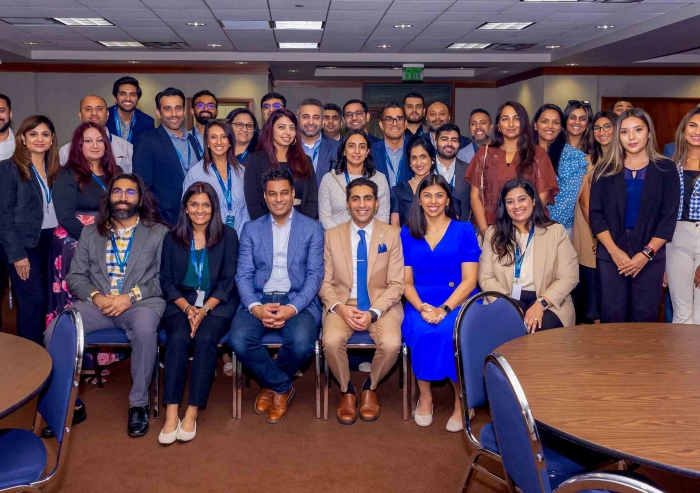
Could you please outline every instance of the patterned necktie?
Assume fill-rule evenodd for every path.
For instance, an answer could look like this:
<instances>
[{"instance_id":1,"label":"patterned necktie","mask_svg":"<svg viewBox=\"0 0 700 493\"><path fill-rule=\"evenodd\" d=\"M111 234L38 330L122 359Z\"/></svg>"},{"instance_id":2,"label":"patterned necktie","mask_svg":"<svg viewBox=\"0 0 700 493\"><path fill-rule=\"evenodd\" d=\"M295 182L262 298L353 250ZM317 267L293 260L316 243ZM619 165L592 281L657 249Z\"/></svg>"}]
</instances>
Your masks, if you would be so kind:
<instances>
[{"instance_id":1,"label":"patterned necktie","mask_svg":"<svg viewBox=\"0 0 700 493\"><path fill-rule=\"evenodd\" d=\"M359 230L360 240L357 248L357 306L360 311L368 311L370 307L370 300L367 287L367 247L364 230Z\"/></svg>"}]
</instances>

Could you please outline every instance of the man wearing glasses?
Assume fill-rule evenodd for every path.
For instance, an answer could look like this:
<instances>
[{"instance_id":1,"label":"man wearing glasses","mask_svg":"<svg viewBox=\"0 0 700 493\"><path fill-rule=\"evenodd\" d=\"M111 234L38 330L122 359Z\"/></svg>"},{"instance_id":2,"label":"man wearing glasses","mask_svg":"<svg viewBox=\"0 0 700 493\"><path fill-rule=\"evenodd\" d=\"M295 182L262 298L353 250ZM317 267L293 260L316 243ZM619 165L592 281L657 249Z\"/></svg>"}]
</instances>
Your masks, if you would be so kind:
<instances>
[{"instance_id":1,"label":"man wearing glasses","mask_svg":"<svg viewBox=\"0 0 700 493\"><path fill-rule=\"evenodd\" d=\"M351 99L344 104L343 111L343 117L347 129L349 130L358 129L364 131L368 136L371 145L381 141L380 139L369 132L370 113L368 107L365 102L357 99Z\"/></svg>"},{"instance_id":2,"label":"man wearing glasses","mask_svg":"<svg viewBox=\"0 0 700 493\"><path fill-rule=\"evenodd\" d=\"M218 115L218 100L214 94L206 89L195 94L192 98L192 104L191 113L195 120L195 123L192 132L199 145L200 154L203 155L204 143L204 130L207 122L212 119L216 119Z\"/></svg>"},{"instance_id":3,"label":"man wearing glasses","mask_svg":"<svg viewBox=\"0 0 700 493\"><path fill-rule=\"evenodd\" d=\"M263 127L267 122L271 113L277 110L282 108L286 108L286 98L282 95L278 93L273 92L271 93L266 93L261 100L261 109L263 121Z\"/></svg>"},{"instance_id":4,"label":"man wearing glasses","mask_svg":"<svg viewBox=\"0 0 700 493\"><path fill-rule=\"evenodd\" d=\"M390 101L384 107L381 114L381 119L379 123L385 138L372 145L372 151L377 169L385 174L391 188L395 187L398 183L409 180L414 174L407 162L404 150L406 142L406 122L405 113L402 105L395 101Z\"/></svg>"}]
</instances>

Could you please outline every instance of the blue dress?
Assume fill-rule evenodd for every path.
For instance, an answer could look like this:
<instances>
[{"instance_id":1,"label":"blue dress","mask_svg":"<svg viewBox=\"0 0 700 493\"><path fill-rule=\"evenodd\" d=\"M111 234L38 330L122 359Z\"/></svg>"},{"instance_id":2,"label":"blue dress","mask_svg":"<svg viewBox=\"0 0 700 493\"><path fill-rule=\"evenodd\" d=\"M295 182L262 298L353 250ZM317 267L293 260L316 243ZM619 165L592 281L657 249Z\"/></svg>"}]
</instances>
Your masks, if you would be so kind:
<instances>
[{"instance_id":1,"label":"blue dress","mask_svg":"<svg viewBox=\"0 0 700 493\"><path fill-rule=\"evenodd\" d=\"M411 236L407 226L402 227L401 234L405 265L412 267L415 288L422 301L437 307L443 305L462 280L461 264L465 262L478 263L481 251L471 223L452 220L443 237L433 251L425 239L416 239ZM418 311L411 304L407 302L402 327L404 339L411 352L412 365L416 378L427 381L449 378L456 382L456 367L454 355L453 329L459 310L455 309L436 325L425 322Z\"/></svg>"}]
</instances>

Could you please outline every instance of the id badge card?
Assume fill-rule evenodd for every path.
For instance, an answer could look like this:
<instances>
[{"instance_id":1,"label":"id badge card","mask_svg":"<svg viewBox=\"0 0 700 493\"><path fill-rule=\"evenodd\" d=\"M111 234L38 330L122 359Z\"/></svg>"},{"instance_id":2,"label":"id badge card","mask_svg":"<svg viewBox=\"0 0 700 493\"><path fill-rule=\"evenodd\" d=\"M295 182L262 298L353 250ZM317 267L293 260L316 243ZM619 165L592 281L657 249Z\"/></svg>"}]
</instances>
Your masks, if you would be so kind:
<instances>
[{"instance_id":1,"label":"id badge card","mask_svg":"<svg viewBox=\"0 0 700 493\"><path fill-rule=\"evenodd\" d=\"M197 296L196 300L194 304L195 307L199 308L203 307L204 303L205 292L203 290L199 289L197 291L196 289Z\"/></svg>"},{"instance_id":2,"label":"id badge card","mask_svg":"<svg viewBox=\"0 0 700 493\"><path fill-rule=\"evenodd\" d=\"M521 296L522 286L519 282L514 282L512 288L511 298L515 300L520 300Z\"/></svg>"},{"instance_id":3,"label":"id badge card","mask_svg":"<svg viewBox=\"0 0 700 493\"><path fill-rule=\"evenodd\" d=\"M124 278L122 277L117 280L117 284L118 290L120 294L123 294Z\"/></svg>"},{"instance_id":4,"label":"id badge card","mask_svg":"<svg viewBox=\"0 0 700 493\"><path fill-rule=\"evenodd\" d=\"M225 224L230 227L233 228L234 228L235 222L235 215L231 214L233 213L228 213L226 217L226 219Z\"/></svg>"}]
</instances>

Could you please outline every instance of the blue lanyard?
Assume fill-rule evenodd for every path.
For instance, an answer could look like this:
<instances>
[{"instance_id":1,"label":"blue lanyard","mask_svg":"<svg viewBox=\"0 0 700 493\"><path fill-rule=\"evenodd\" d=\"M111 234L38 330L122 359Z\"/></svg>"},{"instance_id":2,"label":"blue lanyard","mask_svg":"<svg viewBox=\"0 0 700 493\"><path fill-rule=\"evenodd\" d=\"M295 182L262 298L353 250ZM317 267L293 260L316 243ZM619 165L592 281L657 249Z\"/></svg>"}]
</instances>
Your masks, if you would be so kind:
<instances>
[{"instance_id":1,"label":"blue lanyard","mask_svg":"<svg viewBox=\"0 0 700 493\"><path fill-rule=\"evenodd\" d=\"M193 135L200 155L203 156L204 152L202 145L200 144L196 134L198 133L196 126L195 129L193 131Z\"/></svg>"},{"instance_id":2,"label":"blue lanyard","mask_svg":"<svg viewBox=\"0 0 700 493\"><path fill-rule=\"evenodd\" d=\"M249 150L247 147L246 150L242 153L236 156L237 159L239 163L244 163L247 158Z\"/></svg>"},{"instance_id":3,"label":"blue lanyard","mask_svg":"<svg viewBox=\"0 0 700 493\"><path fill-rule=\"evenodd\" d=\"M226 202L227 210L232 213L232 170L229 164L227 162L227 185L225 185L223 180L217 168L213 162L211 165L214 171L224 195Z\"/></svg>"},{"instance_id":4,"label":"blue lanyard","mask_svg":"<svg viewBox=\"0 0 700 493\"><path fill-rule=\"evenodd\" d=\"M124 274L130 254L134 237L135 235L135 231L133 231L130 238L125 252L123 257L121 257L115 237L113 231L110 235L110 238L116 262L119 268L121 273Z\"/></svg>"},{"instance_id":5,"label":"blue lanyard","mask_svg":"<svg viewBox=\"0 0 700 493\"><path fill-rule=\"evenodd\" d=\"M201 288L202 279L204 267L204 263L206 252L205 248L202 252L199 263L197 263L196 257L195 244L194 239L191 239L191 246L190 250L191 262L194 268L198 278L198 286L197 290Z\"/></svg>"},{"instance_id":6,"label":"blue lanyard","mask_svg":"<svg viewBox=\"0 0 700 493\"><path fill-rule=\"evenodd\" d=\"M122 137L121 132L121 125L120 120L118 114L118 110L119 109L115 108L114 116L115 124L115 130L118 137ZM129 127L129 132L126 138L127 142L131 142L133 128L135 123L136 117L136 112L134 109ZM110 142L111 140L111 134L110 136Z\"/></svg>"},{"instance_id":7,"label":"blue lanyard","mask_svg":"<svg viewBox=\"0 0 700 493\"><path fill-rule=\"evenodd\" d=\"M187 162L185 163L184 159L177 147L173 144L175 151L177 154L182 166L184 174L186 175L189 169L189 164L191 160L191 146L186 133L187 153ZM196 138L195 136L195 140L197 140Z\"/></svg>"},{"instance_id":8,"label":"blue lanyard","mask_svg":"<svg viewBox=\"0 0 700 493\"><path fill-rule=\"evenodd\" d=\"M456 170L455 170L450 181L450 186L453 187L454 187L455 181ZM440 174L436 165L434 173L437 175L439 175Z\"/></svg>"},{"instance_id":9,"label":"blue lanyard","mask_svg":"<svg viewBox=\"0 0 700 493\"><path fill-rule=\"evenodd\" d=\"M36 177L40 184L45 196L47 209L52 200L52 190L48 188L47 183L46 185L36 169L34 165L32 165L32 169ZM45 165L46 176L48 182L48 166Z\"/></svg>"},{"instance_id":10,"label":"blue lanyard","mask_svg":"<svg viewBox=\"0 0 700 493\"><path fill-rule=\"evenodd\" d=\"M92 174L93 178L98 185L104 190L102 191L107 191L107 188L101 179L93 172Z\"/></svg>"},{"instance_id":11,"label":"blue lanyard","mask_svg":"<svg viewBox=\"0 0 700 493\"><path fill-rule=\"evenodd\" d=\"M533 237L535 228L534 223L531 227L525 249L521 254L520 249L519 243L516 239L515 262L515 270L514 277L516 281L520 279L520 273L525 254Z\"/></svg>"},{"instance_id":12,"label":"blue lanyard","mask_svg":"<svg viewBox=\"0 0 700 493\"><path fill-rule=\"evenodd\" d=\"M399 180L399 174L400 170L404 168L405 155L403 152L399 161L398 168L396 171L393 166L393 165L388 152L386 154L386 161L387 165L391 170L394 174L394 186L398 184Z\"/></svg>"},{"instance_id":13,"label":"blue lanyard","mask_svg":"<svg viewBox=\"0 0 700 493\"><path fill-rule=\"evenodd\" d=\"M321 144L319 142L319 144L316 148L313 153L312 160L313 164L316 165L320 149Z\"/></svg>"},{"instance_id":14,"label":"blue lanyard","mask_svg":"<svg viewBox=\"0 0 700 493\"><path fill-rule=\"evenodd\" d=\"M344 175L345 173L346 185L349 185L350 181L350 177L348 172L346 168ZM364 178L366 178L366 174L363 173L362 176Z\"/></svg>"}]
</instances>

